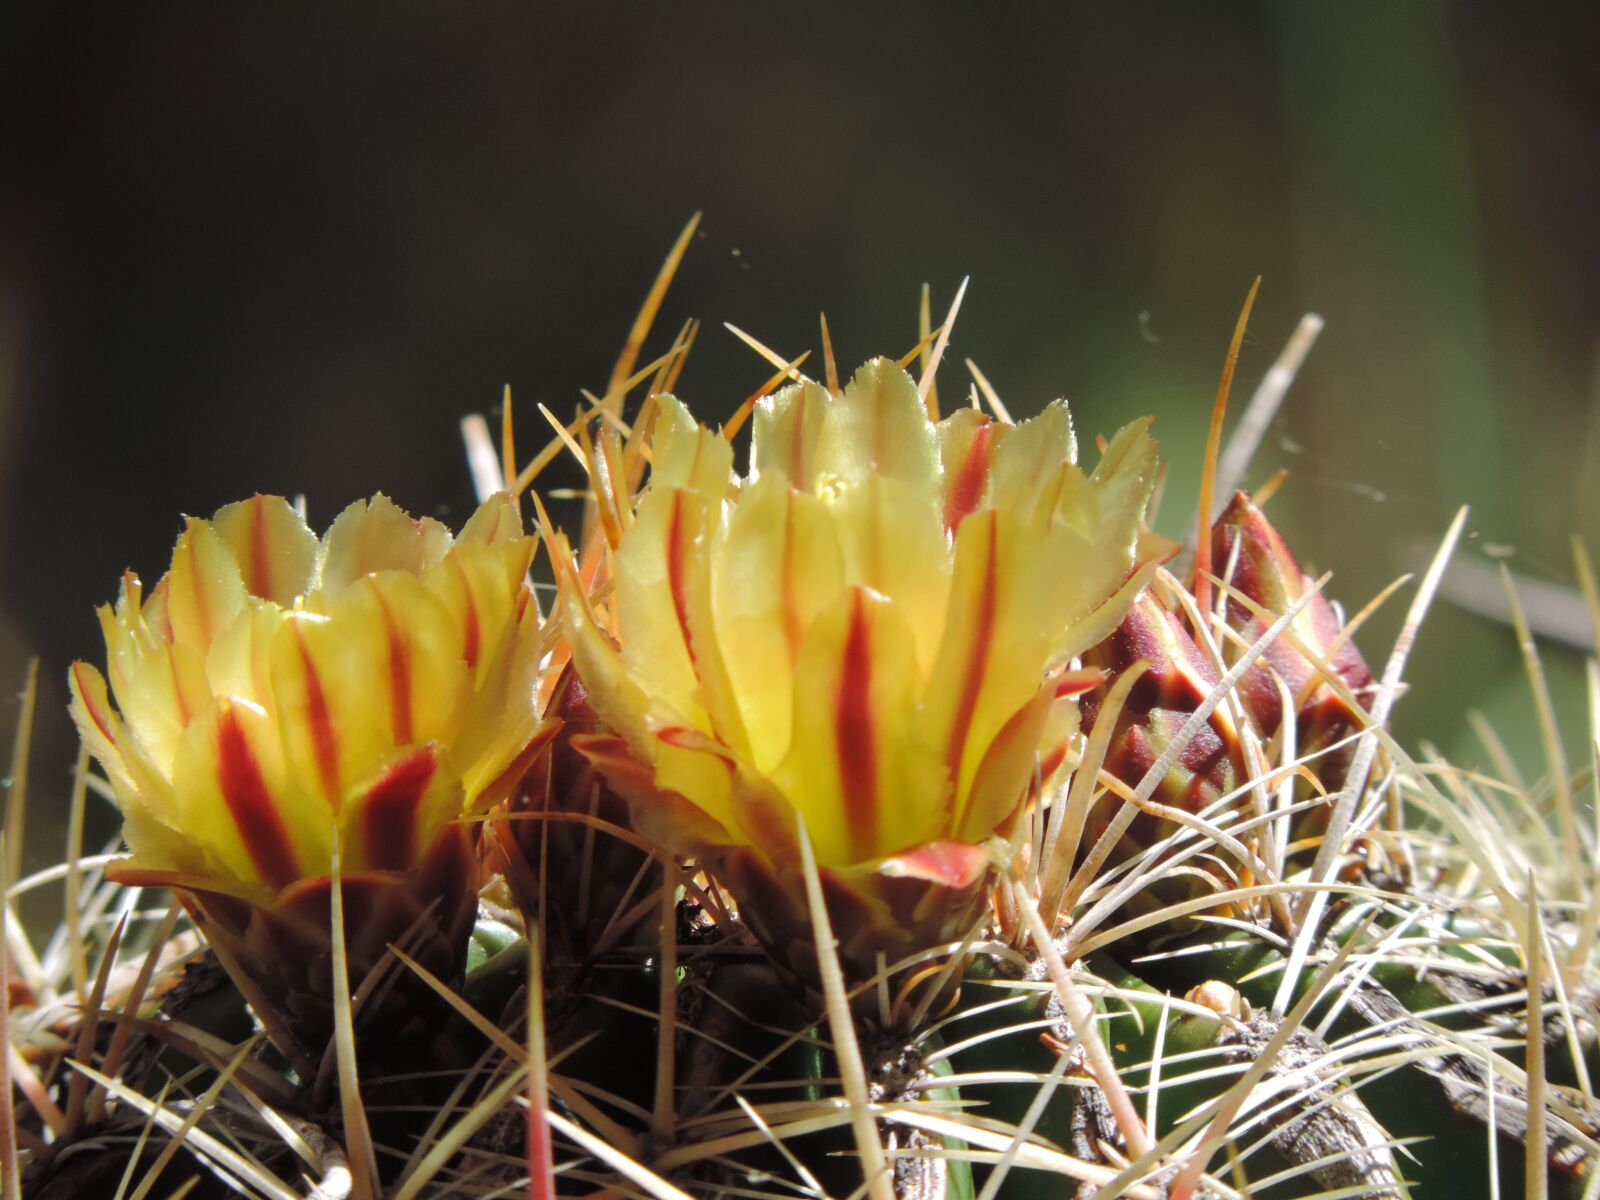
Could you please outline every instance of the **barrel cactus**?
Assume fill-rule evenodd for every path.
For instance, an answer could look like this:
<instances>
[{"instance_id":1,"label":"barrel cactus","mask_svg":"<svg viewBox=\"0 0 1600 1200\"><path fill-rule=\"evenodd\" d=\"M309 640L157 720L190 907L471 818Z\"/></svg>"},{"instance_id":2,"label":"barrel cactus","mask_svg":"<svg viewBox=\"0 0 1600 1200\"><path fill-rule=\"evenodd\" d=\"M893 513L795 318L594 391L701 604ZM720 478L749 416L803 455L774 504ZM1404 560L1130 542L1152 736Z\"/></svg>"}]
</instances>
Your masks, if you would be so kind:
<instances>
[{"instance_id":1,"label":"barrel cactus","mask_svg":"<svg viewBox=\"0 0 1600 1200\"><path fill-rule=\"evenodd\" d=\"M1381 677L1367 667L1345 613L1246 492L1202 509L1189 550L1149 529L1159 461L1147 419L1134 420L1084 462L1064 403L1015 424L979 375L973 404L942 414L934 384L950 321L904 360L873 359L842 384L825 339L822 380L788 363L720 430L674 394L691 334L642 371L633 339L608 388L559 433L588 475L582 516L559 522L530 488L545 461L476 455L483 506L457 535L379 499L353 507L319 540L287 501L258 496L186 527L167 575L147 599L132 574L103 618L108 668L73 667L73 707L89 761L78 781L118 804L132 857L71 855L62 872L9 883L22 891L66 875L69 924L40 952L13 924L2 1008L10 1047L4 1156L7 1196L488 1197L518 1195L1017 1197L1588 1195L1597 1185L1596 836L1564 760L1535 785L1410 754L1385 729L1406 654L1461 523L1451 529ZM549 602L527 582L536 544L548 555Z\"/></svg>"}]
</instances>

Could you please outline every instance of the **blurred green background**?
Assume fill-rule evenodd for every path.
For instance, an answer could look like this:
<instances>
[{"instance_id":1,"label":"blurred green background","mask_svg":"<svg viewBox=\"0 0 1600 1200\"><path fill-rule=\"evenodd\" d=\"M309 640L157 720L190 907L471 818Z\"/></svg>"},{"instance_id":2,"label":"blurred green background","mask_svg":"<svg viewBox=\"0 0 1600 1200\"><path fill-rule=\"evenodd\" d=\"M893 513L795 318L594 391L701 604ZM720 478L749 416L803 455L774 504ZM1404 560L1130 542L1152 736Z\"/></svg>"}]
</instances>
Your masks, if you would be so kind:
<instances>
[{"instance_id":1,"label":"blurred green background","mask_svg":"<svg viewBox=\"0 0 1600 1200\"><path fill-rule=\"evenodd\" d=\"M1176 533L1193 510L1202 433L1230 331L1251 278L1265 276L1235 390L1240 407L1305 310L1329 322L1249 478L1292 471L1270 510L1310 568L1336 570L1332 592L1354 611L1439 538L1460 503L1472 504L1470 555L1506 555L1519 573L1570 584L1572 532L1600 549L1600 71L1600 9L1407 3L1090 6L304 5L103 8L12 2L0 17L0 636L0 729L11 728L26 656L44 657L34 809L62 808L73 742L64 709L67 662L103 654L91 606L111 598L122 566L158 577L184 512L200 514L254 491L304 492L318 526L351 499L382 489L413 510L460 518L471 504L456 423L512 386L526 439L539 438L534 402L570 413L580 386L599 387L661 256L693 210L706 218L664 311L658 345L690 314L707 323L680 390L708 417L729 409L769 371L720 327L732 320L789 356L813 344L825 309L842 361L908 349L923 281L941 311L964 275L973 279L943 377L947 397L966 391L959 360L972 355L1019 415L1065 393L1087 434L1151 411L1172 465L1161 524ZM1535 775L1539 758L1513 638L1494 622L1442 605L1421 635L1395 725L1404 738L1477 759L1462 706L1482 706ZM1579 654L1544 645L1575 752L1584 746ZM1371 621L1360 640L1377 668L1399 623L1404 597ZM36 815L29 862L52 859L59 837Z\"/></svg>"}]
</instances>

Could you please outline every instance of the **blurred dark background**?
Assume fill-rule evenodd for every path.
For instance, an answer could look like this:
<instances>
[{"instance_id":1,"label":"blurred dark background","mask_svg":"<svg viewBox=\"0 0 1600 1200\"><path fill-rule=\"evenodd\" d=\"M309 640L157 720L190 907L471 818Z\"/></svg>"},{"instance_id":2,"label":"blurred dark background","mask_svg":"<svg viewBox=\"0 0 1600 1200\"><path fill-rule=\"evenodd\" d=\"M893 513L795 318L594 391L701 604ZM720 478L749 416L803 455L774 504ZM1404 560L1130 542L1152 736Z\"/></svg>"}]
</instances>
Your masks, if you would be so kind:
<instances>
[{"instance_id":1,"label":"blurred dark background","mask_svg":"<svg viewBox=\"0 0 1600 1200\"><path fill-rule=\"evenodd\" d=\"M707 417L726 411L769 371L720 327L732 320L788 356L817 343L817 312L826 310L841 361L909 349L923 281L941 313L963 275L973 280L942 379L948 398L966 392L961 357L972 355L1019 415L1065 393L1085 434L1152 411L1172 465L1161 525L1175 533L1193 510L1202 433L1229 335L1251 278L1265 276L1235 390L1240 407L1305 310L1329 323L1248 477L1293 472L1270 509L1310 567L1336 569L1332 591L1354 611L1439 538L1460 503L1472 504L1470 555L1507 555L1517 572L1570 585L1572 532L1600 550L1600 219L1600 9L1414 4L1247 4L1064 7L532 5L102 7L15 3L0 8L0 603L0 730L12 727L26 656L44 659L34 785L38 808L60 806L72 750L62 677L72 657L102 657L91 606L109 599L124 564L157 578L184 512L202 514L253 491L304 492L317 527L351 499L382 489L413 510L460 518L472 502L456 426L464 412L493 411L509 382L526 440L542 440L535 401L570 414L580 386L599 387L662 256L692 211L706 216L657 329L658 351L687 315L707 323L680 390ZM1514 639L1497 623L1443 605L1422 631L1397 729L1472 759L1461 705L1482 706L1533 774L1539 767ZM1556 642L1543 645L1575 750L1583 735L1580 655ZM1407 602L1402 596L1370 622L1360 641L1379 667ZM39 817L29 861L56 854Z\"/></svg>"}]
</instances>

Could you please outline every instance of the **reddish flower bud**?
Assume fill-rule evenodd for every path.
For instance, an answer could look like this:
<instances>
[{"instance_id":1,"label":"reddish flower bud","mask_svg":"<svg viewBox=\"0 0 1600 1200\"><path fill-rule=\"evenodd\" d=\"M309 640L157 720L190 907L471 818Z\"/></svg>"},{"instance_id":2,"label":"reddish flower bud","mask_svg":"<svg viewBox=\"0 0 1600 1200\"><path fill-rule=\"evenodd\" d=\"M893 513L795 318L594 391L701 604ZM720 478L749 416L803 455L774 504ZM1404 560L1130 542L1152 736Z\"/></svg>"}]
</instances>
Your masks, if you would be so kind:
<instances>
[{"instance_id":1,"label":"reddish flower bud","mask_svg":"<svg viewBox=\"0 0 1600 1200\"><path fill-rule=\"evenodd\" d=\"M1363 709L1370 706L1371 672L1352 640L1341 637L1342 627L1330 602L1319 593L1302 609L1287 631L1267 647L1258 666L1247 672L1238 685L1241 699L1263 736L1271 736L1281 725L1284 707L1277 680L1285 683L1296 712L1299 749L1302 753L1324 747L1359 727L1363 720L1326 680L1315 661L1320 660L1344 685ZM1305 595L1314 582L1302 570L1283 539L1246 494L1238 492L1213 529L1213 563L1233 592L1227 607L1227 622L1247 644L1255 642L1274 620Z\"/></svg>"}]
</instances>

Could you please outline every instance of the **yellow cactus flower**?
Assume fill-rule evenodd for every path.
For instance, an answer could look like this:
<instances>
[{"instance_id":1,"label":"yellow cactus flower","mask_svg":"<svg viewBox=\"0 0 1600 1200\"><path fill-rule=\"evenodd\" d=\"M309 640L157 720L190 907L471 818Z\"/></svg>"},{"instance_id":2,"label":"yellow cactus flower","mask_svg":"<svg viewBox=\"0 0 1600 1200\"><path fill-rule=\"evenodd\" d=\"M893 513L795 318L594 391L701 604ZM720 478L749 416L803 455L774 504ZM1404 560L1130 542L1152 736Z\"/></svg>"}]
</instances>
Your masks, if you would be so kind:
<instances>
[{"instance_id":1,"label":"yellow cactus flower","mask_svg":"<svg viewBox=\"0 0 1600 1200\"><path fill-rule=\"evenodd\" d=\"M1076 722L1073 694L1085 684L1069 660L1110 632L1171 545L1141 527L1158 461L1144 421L1121 430L1091 475L1076 466L1076 442L1064 402L1015 427L966 409L934 421L905 371L881 359L864 366L840 395L807 381L761 401L754 416L750 471L735 477L731 447L670 398L662 398L652 452L652 476L615 551L611 594L591 604L572 573L565 583L569 639L594 710L615 735L583 739L584 748L631 802L636 827L665 846L712 864L739 896L744 917L778 953L805 968L806 918L797 875L796 813L803 815L834 902L869 905L836 928L846 957L862 965L946 938L970 915L991 861L983 844L1009 832L1030 796L1040 763L1052 771Z\"/></svg>"},{"instance_id":2,"label":"yellow cactus flower","mask_svg":"<svg viewBox=\"0 0 1600 1200\"><path fill-rule=\"evenodd\" d=\"M302 1039L321 1034L328 992L328 878L336 841L341 851L352 975L357 978L432 905L436 937L422 942L426 960L446 974L459 968L475 905L476 868L462 813L502 798L546 740L535 699L541 621L525 577L534 548L512 499L501 494L482 505L457 538L432 519L413 520L382 495L347 507L320 541L282 497L259 496L222 508L211 520L190 519L175 547L170 569L148 596L130 571L115 605L100 608L114 708L101 672L81 661L70 670L71 712L86 744L110 778L132 855L111 870L123 882L176 888L253 1000Z\"/></svg>"}]
</instances>

